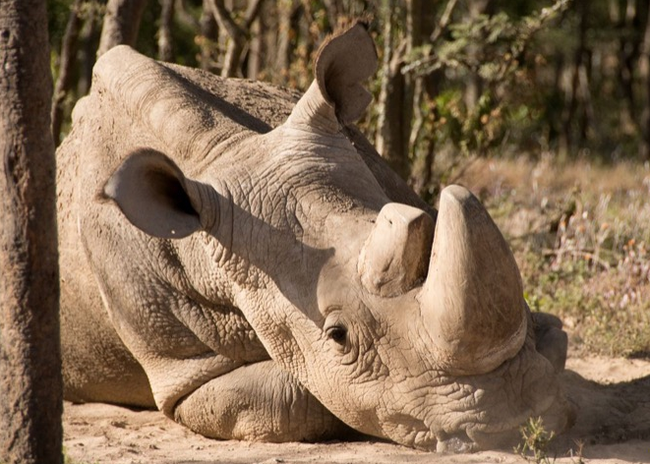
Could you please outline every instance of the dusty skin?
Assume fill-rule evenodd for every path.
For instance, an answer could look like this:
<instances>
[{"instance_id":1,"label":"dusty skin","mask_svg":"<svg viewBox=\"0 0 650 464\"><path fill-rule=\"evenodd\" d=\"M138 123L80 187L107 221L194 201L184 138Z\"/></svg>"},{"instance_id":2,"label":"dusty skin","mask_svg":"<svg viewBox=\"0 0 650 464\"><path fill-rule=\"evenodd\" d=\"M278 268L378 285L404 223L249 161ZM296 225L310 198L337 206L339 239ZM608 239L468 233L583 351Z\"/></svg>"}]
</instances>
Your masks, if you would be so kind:
<instances>
[{"instance_id":1,"label":"dusty skin","mask_svg":"<svg viewBox=\"0 0 650 464\"><path fill-rule=\"evenodd\" d=\"M136 411L121 407L98 403L76 404L66 402L64 415L65 447L66 455L74 464L97 463L153 463L170 464L193 463L431 463L523 463L525 459L513 453L491 451L460 455L427 453L392 444L373 441L333 442L316 444L300 443L279 444L214 440L203 437L168 419L159 411ZM638 379L650 377L650 361L593 357L589 358L569 358L566 369L579 373L583 378L596 381L604 385L622 384ZM591 444L586 440L582 455L586 463L650 463L650 441L631 440L606 444ZM556 463L580 463L579 457L557 455Z\"/></svg>"}]
</instances>

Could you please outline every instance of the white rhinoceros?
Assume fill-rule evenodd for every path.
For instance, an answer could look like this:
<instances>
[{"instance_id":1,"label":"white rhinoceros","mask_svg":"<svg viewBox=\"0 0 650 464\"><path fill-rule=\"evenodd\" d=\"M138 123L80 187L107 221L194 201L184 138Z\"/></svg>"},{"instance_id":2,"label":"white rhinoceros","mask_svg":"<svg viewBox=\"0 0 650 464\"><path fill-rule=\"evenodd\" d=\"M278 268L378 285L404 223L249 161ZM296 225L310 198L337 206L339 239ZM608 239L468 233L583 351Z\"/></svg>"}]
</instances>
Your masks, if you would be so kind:
<instances>
[{"instance_id":1,"label":"white rhinoceros","mask_svg":"<svg viewBox=\"0 0 650 464\"><path fill-rule=\"evenodd\" d=\"M73 401L98 401L159 408L169 417L208 437L277 441L314 440L355 430L417 448L465 450L494 447L517 440L519 427L531 416L542 416L548 429L560 431L569 426L573 414L557 379L566 345L562 330L541 317L537 324L525 304L519 272L506 242L478 200L459 185L443 189L438 213L426 207L383 162L351 123L360 117L372 97L360 84L376 71L377 59L374 45L363 23L357 23L328 39L315 60L315 81L297 104L291 93L259 83L222 79L197 70L155 62L122 45L102 56L95 67L91 94L75 107L72 131L58 152L63 354L66 397ZM548 341L559 340L556 349Z\"/></svg>"}]
</instances>

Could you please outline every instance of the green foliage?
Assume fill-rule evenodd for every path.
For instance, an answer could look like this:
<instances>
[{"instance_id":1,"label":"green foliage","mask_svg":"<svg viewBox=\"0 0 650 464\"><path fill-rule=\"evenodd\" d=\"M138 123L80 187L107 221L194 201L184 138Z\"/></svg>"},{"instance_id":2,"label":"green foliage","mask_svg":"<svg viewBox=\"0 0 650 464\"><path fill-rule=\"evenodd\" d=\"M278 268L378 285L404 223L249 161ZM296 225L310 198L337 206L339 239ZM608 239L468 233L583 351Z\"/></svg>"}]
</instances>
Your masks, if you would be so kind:
<instances>
[{"instance_id":1,"label":"green foliage","mask_svg":"<svg viewBox=\"0 0 650 464\"><path fill-rule=\"evenodd\" d=\"M518 19L501 12L492 15L482 14L473 20L457 22L449 25L448 38L437 43L427 43L415 49L408 59L409 63L403 71L422 77L444 69L446 80L442 90L434 101L435 108L438 114L437 120L431 127L430 136L443 144L449 143L466 155L474 153L483 154L501 145L514 126L526 126L532 118L541 114L541 109L534 106L538 102L522 89L532 93L531 77L528 73L525 52L535 34L547 26L568 8L568 0L558 0L554 5ZM469 102L465 98L468 79L480 80L478 86L483 88L477 99Z\"/></svg>"},{"instance_id":2,"label":"green foliage","mask_svg":"<svg viewBox=\"0 0 650 464\"><path fill-rule=\"evenodd\" d=\"M494 0L478 15L472 2L449 0L437 3L422 28L442 26L428 41L428 32L414 42L402 68L407 77L424 79L424 96L415 100L414 124L419 132L411 137L410 164L422 163L423 154L448 150L458 156L504 154L553 150L565 156L588 152L604 159L629 158L650 149L650 134L643 119L647 113L648 95L641 47L645 31L644 20L647 16L647 2L634 2L637 10L633 20L628 20L627 3L605 0L547 0L542 4L531 1ZM377 2L350 0L335 2L311 0L292 3L291 28L287 33L290 45L290 63L287 69L277 69L277 48L280 44L280 2L265 2L262 20L264 39L262 66L256 77L305 90L311 79L311 62L320 41L337 26L335 22L367 12L374 16L371 30L377 41L379 53L383 53L387 21L393 23L390 49L400 49L411 33L406 18L406 4L392 0ZM178 4L172 33L176 62L190 66L197 66L200 45L206 43L199 30L202 1L187 0ZM57 55L73 0L48 0L50 36L55 76ZM154 1L146 9L141 25L137 49L149 56L156 57L160 4ZM369 135L377 134L377 117L372 114L362 124ZM223 57L227 40L222 31L221 38L212 44L217 56ZM241 23L244 13L243 3L234 2L233 17ZM430 169L425 166L414 170L415 177ZM437 185L429 185L422 191L437 191ZM441 24L446 9L451 6L449 17ZM425 155L426 163L432 163L434 157ZM105 1L92 0L93 4L105 5ZM378 83L373 85L378 96Z\"/></svg>"},{"instance_id":3,"label":"green foliage","mask_svg":"<svg viewBox=\"0 0 650 464\"><path fill-rule=\"evenodd\" d=\"M437 44L429 43L415 50L405 71L413 71L420 75L425 75L443 67L461 72L474 71L489 82L500 82L519 67L518 59L530 43L534 34L546 27L551 20L557 19L560 14L567 9L570 0L558 0L553 6L519 19L510 16L503 11L492 15L482 14L473 20L455 23L449 26L449 38Z\"/></svg>"},{"instance_id":4,"label":"green foliage","mask_svg":"<svg viewBox=\"0 0 650 464\"><path fill-rule=\"evenodd\" d=\"M530 417L527 422L520 430L522 438L522 442L513 450L520 455L528 462L533 462L536 464L549 464L556 459L549 459L548 454L548 447L554 436L554 432L548 432L545 428L541 417L535 418Z\"/></svg>"}]
</instances>

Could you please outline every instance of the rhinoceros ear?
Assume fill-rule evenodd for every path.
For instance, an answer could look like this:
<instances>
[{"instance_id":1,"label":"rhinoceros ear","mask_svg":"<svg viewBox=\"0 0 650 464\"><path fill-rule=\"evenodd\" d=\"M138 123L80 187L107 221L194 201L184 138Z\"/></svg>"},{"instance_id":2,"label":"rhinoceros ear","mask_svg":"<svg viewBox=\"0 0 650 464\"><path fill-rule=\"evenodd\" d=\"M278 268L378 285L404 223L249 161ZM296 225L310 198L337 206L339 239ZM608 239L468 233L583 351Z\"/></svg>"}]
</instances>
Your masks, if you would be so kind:
<instances>
[{"instance_id":1,"label":"rhinoceros ear","mask_svg":"<svg viewBox=\"0 0 650 464\"><path fill-rule=\"evenodd\" d=\"M107 181L103 190L103 196L114 201L129 221L144 232L155 237L164 238L183 238L200 229L201 225L199 214L194 207L187 187L188 181L178 167L166 155L151 149L141 149L130 155L119 167Z\"/></svg>"},{"instance_id":2,"label":"rhinoceros ear","mask_svg":"<svg viewBox=\"0 0 650 464\"><path fill-rule=\"evenodd\" d=\"M357 21L350 27L346 28L327 39L318 52L314 67L315 80L294 108L287 122L291 125L302 125L329 133L337 133L340 129L340 123L344 125L359 119L372 99L371 95L362 84L377 70L377 56L373 41L369 34L365 23Z\"/></svg>"},{"instance_id":3,"label":"rhinoceros ear","mask_svg":"<svg viewBox=\"0 0 650 464\"><path fill-rule=\"evenodd\" d=\"M321 46L315 61L315 75L318 86L325 99L334 106L337 117L342 123L354 122L360 118L372 99L370 92L362 84L375 73L378 65L377 54L373 40L367 29L368 25L362 21L356 21L353 25L333 35Z\"/></svg>"}]
</instances>

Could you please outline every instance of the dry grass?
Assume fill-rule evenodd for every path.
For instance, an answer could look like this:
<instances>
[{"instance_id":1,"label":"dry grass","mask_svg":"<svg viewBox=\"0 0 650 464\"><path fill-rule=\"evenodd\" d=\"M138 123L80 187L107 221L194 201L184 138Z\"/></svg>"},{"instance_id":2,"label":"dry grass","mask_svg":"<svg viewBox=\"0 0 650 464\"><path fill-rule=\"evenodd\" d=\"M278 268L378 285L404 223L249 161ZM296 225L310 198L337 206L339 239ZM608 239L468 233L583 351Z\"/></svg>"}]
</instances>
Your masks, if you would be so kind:
<instances>
[{"instance_id":1,"label":"dry grass","mask_svg":"<svg viewBox=\"0 0 650 464\"><path fill-rule=\"evenodd\" d=\"M532 309L556 314L563 318L574 349L613 356L650 356L650 165L621 163L613 166L600 166L582 160L558 166L549 155L535 162L522 158L514 160L493 160L477 159L462 167L454 182L466 185L480 197L511 244L522 273L527 299Z\"/></svg>"}]
</instances>

